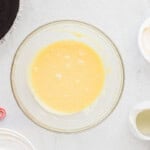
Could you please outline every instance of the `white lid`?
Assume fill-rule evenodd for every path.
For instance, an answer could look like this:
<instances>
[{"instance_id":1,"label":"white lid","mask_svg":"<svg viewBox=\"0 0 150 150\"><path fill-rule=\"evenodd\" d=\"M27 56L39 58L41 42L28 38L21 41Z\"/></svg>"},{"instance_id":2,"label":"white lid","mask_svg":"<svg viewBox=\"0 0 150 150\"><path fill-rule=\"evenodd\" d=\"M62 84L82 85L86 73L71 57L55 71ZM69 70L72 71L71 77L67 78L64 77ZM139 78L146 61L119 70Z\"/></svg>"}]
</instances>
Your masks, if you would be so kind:
<instances>
[{"instance_id":1,"label":"white lid","mask_svg":"<svg viewBox=\"0 0 150 150\"><path fill-rule=\"evenodd\" d=\"M30 141L20 134L16 132L6 129L0 129L0 150L34 150L34 149Z\"/></svg>"}]
</instances>

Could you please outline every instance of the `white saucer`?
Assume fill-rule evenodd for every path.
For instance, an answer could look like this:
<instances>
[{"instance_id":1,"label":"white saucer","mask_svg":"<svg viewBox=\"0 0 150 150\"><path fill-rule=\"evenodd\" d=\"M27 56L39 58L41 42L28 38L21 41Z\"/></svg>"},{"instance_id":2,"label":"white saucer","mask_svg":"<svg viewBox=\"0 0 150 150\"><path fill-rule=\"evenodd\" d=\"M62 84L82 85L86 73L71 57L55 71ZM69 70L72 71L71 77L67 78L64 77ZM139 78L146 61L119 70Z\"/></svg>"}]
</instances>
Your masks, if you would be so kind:
<instances>
[{"instance_id":1,"label":"white saucer","mask_svg":"<svg viewBox=\"0 0 150 150\"><path fill-rule=\"evenodd\" d=\"M18 133L8 129L5 129L1 128L0 131L0 150L35 150L32 145L30 141L25 137Z\"/></svg>"}]
</instances>

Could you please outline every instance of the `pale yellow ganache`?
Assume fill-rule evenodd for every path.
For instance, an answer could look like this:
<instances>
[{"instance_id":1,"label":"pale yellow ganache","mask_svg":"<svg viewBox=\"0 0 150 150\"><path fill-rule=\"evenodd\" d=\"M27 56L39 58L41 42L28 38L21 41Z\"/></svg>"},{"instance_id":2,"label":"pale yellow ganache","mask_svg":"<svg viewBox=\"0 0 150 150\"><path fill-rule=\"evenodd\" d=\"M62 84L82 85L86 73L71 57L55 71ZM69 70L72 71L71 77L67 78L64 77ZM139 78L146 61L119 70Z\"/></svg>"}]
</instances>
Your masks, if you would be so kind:
<instances>
[{"instance_id":1,"label":"pale yellow ganache","mask_svg":"<svg viewBox=\"0 0 150 150\"><path fill-rule=\"evenodd\" d=\"M64 41L59 41L52 44L43 49L35 56L29 69L29 83L34 95L38 98L39 102L51 110L54 110L58 112L67 113L74 113L79 112L91 105L96 99L100 93L102 89L104 84L104 80L105 76L103 64L99 56L92 48L85 44L81 42L70 40Z\"/></svg>"}]
</instances>

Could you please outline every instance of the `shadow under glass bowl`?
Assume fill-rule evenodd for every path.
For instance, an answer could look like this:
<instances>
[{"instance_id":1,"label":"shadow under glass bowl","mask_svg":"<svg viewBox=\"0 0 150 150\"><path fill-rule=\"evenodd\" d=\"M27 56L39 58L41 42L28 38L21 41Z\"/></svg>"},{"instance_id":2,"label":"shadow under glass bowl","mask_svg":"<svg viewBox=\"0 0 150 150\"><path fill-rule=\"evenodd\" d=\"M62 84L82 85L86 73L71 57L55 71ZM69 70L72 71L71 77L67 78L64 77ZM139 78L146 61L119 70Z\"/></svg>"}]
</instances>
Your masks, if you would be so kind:
<instances>
[{"instance_id":1,"label":"shadow under glass bowl","mask_svg":"<svg viewBox=\"0 0 150 150\"><path fill-rule=\"evenodd\" d=\"M115 45L102 31L91 25L82 22L70 20L64 20L52 22L40 27L27 36L21 44L15 54L12 65L11 72L11 85L14 96L19 106L27 117L29 117L33 122L42 127L49 130L60 132L68 133L75 132L79 132L90 128L100 123L111 114L114 109L117 105L123 91L124 83L124 69L122 60L118 51ZM105 69L105 81L103 89L101 93L95 102L87 109L75 114L65 115L59 115L51 113L45 110L35 99L28 85L27 76L28 68L36 54L40 49L54 42L67 39L70 40L74 40L86 43L88 45L94 49L101 58Z\"/></svg>"}]
</instances>

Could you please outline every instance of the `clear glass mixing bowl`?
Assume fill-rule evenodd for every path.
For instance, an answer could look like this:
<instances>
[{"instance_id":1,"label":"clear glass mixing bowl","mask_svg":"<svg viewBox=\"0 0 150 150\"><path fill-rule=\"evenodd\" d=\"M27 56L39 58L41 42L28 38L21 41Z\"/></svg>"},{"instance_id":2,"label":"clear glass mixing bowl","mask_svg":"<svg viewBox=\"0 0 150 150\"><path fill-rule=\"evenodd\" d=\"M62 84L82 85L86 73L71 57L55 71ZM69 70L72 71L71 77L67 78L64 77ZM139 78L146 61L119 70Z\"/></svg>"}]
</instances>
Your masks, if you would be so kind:
<instances>
[{"instance_id":1,"label":"clear glass mixing bowl","mask_svg":"<svg viewBox=\"0 0 150 150\"><path fill-rule=\"evenodd\" d=\"M25 114L27 116L34 122L38 125L49 130L61 132L76 132L84 130L92 127L103 121L115 108L119 100L123 90L124 82L124 69L121 57L116 47L112 41L102 31L91 25L82 22L76 21L65 20L63 21L58 21L49 23L37 29L27 36L21 44L18 49L14 57L11 70L11 84L13 93L16 100L19 106ZM35 99L28 85L27 73L29 65L31 64L32 60L37 52L42 48L54 42L61 40L75 40L86 43L90 46L100 55L104 65L106 76L104 87L101 93L95 103L88 108L79 113L67 115L59 115L46 111Z\"/></svg>"}]
</instances>

